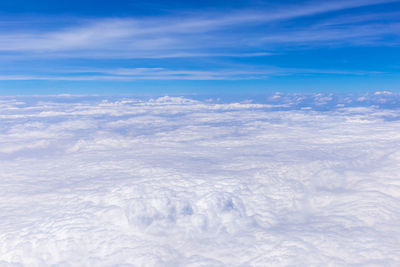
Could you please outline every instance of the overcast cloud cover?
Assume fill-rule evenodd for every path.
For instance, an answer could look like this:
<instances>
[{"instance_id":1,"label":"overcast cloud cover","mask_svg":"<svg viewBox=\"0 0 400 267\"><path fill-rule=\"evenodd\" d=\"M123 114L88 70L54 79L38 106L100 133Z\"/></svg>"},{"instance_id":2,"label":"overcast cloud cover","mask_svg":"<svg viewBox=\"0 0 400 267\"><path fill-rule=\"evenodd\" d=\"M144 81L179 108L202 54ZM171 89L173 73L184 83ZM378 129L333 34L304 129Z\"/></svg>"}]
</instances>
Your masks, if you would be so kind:
<instances>
[{"instance_id":1,"label":"overcast cloud cover","mask_svg":"<svg viewBox=\"0 0 400 267\"><path fill-rule=\"evenodd\" d=\"M400 262L400 128L399 95L388 92L378 92L373 94L343 96L324 94L274 94L264 101L221 102L216 99L195 100L182 97L163 97L150 99L76 96L2 97L0 103L0 266L289 266L398 266Z\"/></svg>"}]
</instances>

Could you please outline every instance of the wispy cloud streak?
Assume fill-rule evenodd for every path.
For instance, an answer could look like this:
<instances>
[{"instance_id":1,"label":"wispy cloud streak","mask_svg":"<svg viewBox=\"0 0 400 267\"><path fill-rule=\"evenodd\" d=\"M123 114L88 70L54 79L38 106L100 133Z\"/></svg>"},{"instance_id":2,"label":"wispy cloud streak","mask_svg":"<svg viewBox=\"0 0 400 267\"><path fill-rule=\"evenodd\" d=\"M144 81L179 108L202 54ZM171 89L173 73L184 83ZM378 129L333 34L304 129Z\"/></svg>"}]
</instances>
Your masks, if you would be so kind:
<instances>
[{"instance_id":1,"label":"wispy cloud streak","mask_svg":"<svg viewBox=\"0 0 400 267\"><path fill-rule=\"evenodd\" d=\"M272 76L325 74L330 75L375 75L387 71L370 65L364 72L363 66L357 66L347 69L341 69L342 65L298 67L298 64L278 66L276 58L298 49L339 47L382 46L394 46L400 44L400 21L398 12L388 9L388 5L397 4L400 0L351 0L349 1L307 1L295 4L280 3L251 9L206 12L202 11L161 16L110 18L100 17L90 19L78 17L69 21L65 18L45 18L46 22L39 22L37 17L32 20L23 17L17 22L0 24L0 81L119 81L152 80L247 80L266 79ZM111 63L109 68L104 67L104 62ZM29 61L37 64L24 64ZM103 62L100 68L97 62Z\"/></svg>"},{"instance_id":2,"label":"wispy cloud streak","mask_svg":"<svg viewBox=\"0 0 400 267\"><path fill-rule=\"evenodd\" d=\"M61 25L58 30L48 31L0 32L0 51L45 56L78 57L142 57L147 58L184 57L231 54L246 56L265 55L265 49L272 49L269 45L279 42L299 42L304 43L317 40L335 40L339 43L351 37L363 38L372 36L377 41L382 34L399 35L398 23L388 24L384 29L380 29L380 25L365 25L359 26L361 30L351 25L344 26L340 29L315 29L312 24L310 30L305 30L300 27L292 27L282 33L282 28L277 29L269 27L261 31L255 31L253 27L275 21L285 21L340 10L370 5L398 2L394 0L378 1L346 1L317 3L312 2L304 6L277 7L277 10L254 11L249 10L238 13L223 14L219 13L179 18L175 17L157 17L141 19L104 19L85 22L78 26L70 27ZM233 50L229 53L221 53L221 49ZM237 47L241 47L241 52L234 51ZM250 49L254 52L247 52L242 49ZM237 42L239 35L241 41Z\"/></svg>"},{"instance_id":3,"label":"wispy cloud streak","mask_svg":"<svg viewBox=\"0 0 400 267\"><path fill-rule=\"evenodd\" d=\"M136 68L98 69L87 69L59 72L46 71L52 75L41 74L31 75L0 75L0 81L46 80L61 81L123 81L146 80L237 80L264 79L273 76L282 76L302 74L310 75L314 74L341 75L378 75L383 73L375 71L344 71L338 70L282 68L274 67L259 69L255 70L248 67L245 69L240 70L230 69L219 69L211 71L207 70L194 70L190 69L184 70L176 70L161 68Z\"/></svg>"}]
</instances>

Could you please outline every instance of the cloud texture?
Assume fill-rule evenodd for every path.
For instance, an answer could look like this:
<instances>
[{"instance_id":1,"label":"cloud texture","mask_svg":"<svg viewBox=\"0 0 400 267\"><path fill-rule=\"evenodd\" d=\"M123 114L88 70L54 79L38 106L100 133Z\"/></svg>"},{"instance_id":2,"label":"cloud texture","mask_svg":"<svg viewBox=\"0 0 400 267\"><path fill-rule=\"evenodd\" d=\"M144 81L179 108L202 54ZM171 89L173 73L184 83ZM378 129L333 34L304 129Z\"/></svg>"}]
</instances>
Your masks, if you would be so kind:
<instances>
[{"instance_id":1,"label":"cloud texture","mask_svg":"<svg viewBox=\"0 0 400 267\"><path fill-rule=\"evenodd\" d=\"M214 100L201 101L178 97L165 97L143 100L132 98L76 97L68 96L27 98L3 97L0 101L0 266L228 266L349 265L394 266L400 264L400 151L400 112L392 107L398 98L389 92L379 92L373 95L338 97L333 95L272 95L267 103L255 104L250 101L238 103L220 103ZM377 106L391 104L392 109Z\"/></svg>"},{"instance_id":2,"label":"cloud texture","mask_svg":"<svg viewBox=\"0 0 400 267\"><path fill-rule=\"evenodd\" d=\"M391 46L398 44L399 34L398 12L373 10L371 14L353 14L350 19L346 16L336 14L335 12L391 3L398 3L400 0L380 0L366 1L352 0L350 1L327 1L323 3L316 1L306 1L296 5L285 3L267 8L263 7L234 10L224 10L216 12L188 12L176 15L145 17L98 18L94 19L80 18L70 19L52 20L25 18L13 22L6 19L0 20L4 24L0 29L0 52L9 57L18 56L40 58L116 58L147 58L151 59L222 56L232 55L237 56L264 56L269 51L278 51L281 46L298 46L315 47L333 46L337 47L375 45ZM317 17L328 13L328 19ZM22 29L19 23L27 25ZM50 22L54 27L47 27Z\"/></svg>"}]
</instances>

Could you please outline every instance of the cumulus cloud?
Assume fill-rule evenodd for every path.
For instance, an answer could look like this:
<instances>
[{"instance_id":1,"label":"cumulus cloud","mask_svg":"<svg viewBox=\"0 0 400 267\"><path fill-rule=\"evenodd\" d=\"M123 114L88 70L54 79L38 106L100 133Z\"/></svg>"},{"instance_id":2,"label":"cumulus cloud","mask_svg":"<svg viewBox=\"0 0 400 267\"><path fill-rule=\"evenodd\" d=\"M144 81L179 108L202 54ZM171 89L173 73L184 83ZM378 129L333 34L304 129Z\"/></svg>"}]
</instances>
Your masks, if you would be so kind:
<instances>
[{"instance_id":1,"label":"cumulus cloud","mask_svg":"<svg viewBox=\"0 0 400 267\"><path fill-rule=\"evenodd\" d=\"M263 101L243 102L204 101L178 97L164 97L152 99L60 96L28 98L20 97L4 97L0 99L1 112L0 117L0 266L44 266L48 265L93 266L131 265L136 266L246 266L269 265L279 266L296 265L377 265L394 266L400 262L400 235L399 152L400 125L397 94L367 94L360 96L345 96L316 94L304 95L280 93Z\"/></svg>"}]
</instances>

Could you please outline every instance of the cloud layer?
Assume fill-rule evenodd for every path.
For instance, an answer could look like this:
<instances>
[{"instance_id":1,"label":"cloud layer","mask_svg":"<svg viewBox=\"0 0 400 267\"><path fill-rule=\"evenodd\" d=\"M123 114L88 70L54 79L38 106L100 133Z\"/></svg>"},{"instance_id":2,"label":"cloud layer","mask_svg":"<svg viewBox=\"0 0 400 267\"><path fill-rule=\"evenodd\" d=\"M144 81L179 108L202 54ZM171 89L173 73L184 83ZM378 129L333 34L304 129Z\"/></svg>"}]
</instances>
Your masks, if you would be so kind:
<instances>
[{"instance_id":1,"label":"cloud layer","mask_svg":"<svg viewBox=\"0 0 400 267\"><path fill-rule=\"evenodd\" d=\"M318 1L312 0L294 1L247 1L216 3L207 1L200 4L191 1L181 5L167 4L162 1L152 1L146 4L122 3L94 4L92 16L84 17L83 7L75 0L65 3L68 8L58 5L48 6L47 0L42 0L36 5L23 5L25 10L20 10L17 2L6 4L0 22L0 94L12 95L21 93L30 94L53 92L84 93L105 91L118 93L135 92L147 89L161 93L160 85L181 92L196 91L225 90L234 86L236 90L315 90L315 87L339 90L356 88L362 90L398 90L398 45L400 41L399 0L378 0ZM108 12L106 6L111 6L123 12L119 13ZM92 4L86 2L86 9Z\"/></svg>"},{"instance_id":2,"label":"cloud layer","mask_svg":"<svg viewBox=\"0 0 400 267\"><path fill-rule=\"evenodd\" d=\"M21 21L29 26L24 28L11 26L0 29L0 51L9 56L18 54L41 57L71 58L157 58L215 56L227 54L248 55L262 55L269 50L273 50L282 45L320 46L329 44L337 46L358 45L392 45L398 43L399 33L398 15L391 10L352 14L351 20L335 12L357 8L400 2L396 0L373 1L328 1L323 3L307 1L297 5L283 4L268 8L224 11L185 13L166 16L115 18L101 18L91 19L77 18L66 23L65 20L53 21L54 27L46 27L49 22L41 23L36 20L32 21ZM328 14L328 17L321 16Z\"/></svg>"},{"instance_id":3,"label":"cloud layer","mask_svg":"<svg viewBox=\"0 0 400 267\"><path fill-rule=\"evenodd\" d=\"M56 97L18 98L13 97L1 98L0 129L0 266L44 266L53 264L67 266L198 266L333 265L365 265L396 266L400 261L400 214L399 146L400 112L392 106L399 98L389 92L380 92L371 95L338 97L334 95L273 95L264 103L221 103L215 100L200 101L179 97L165 97L151 99L60 96ZM378 108L385 103L392 103L389 108Z\"/></svg>"}]
</instances>

